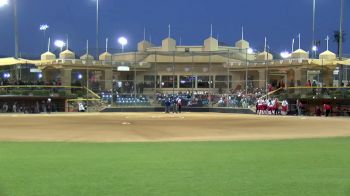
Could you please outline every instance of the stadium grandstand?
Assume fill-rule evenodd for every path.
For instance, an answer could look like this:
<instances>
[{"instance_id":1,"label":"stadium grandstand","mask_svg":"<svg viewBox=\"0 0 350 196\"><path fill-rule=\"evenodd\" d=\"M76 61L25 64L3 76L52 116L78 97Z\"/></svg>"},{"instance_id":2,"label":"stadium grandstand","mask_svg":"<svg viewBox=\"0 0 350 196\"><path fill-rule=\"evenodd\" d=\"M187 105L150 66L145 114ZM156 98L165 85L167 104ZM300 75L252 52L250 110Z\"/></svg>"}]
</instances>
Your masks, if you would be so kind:
<instances>
[{"instance_id":1,"label":"stadium grandstand","mask_svg":"<svg viewBox=\"0 0 350 196\"><path fill-rule=\"evenodd\" d=\"M157 46L146 40L139 41L136 52L129 52L109 53L108 48L97 58L87 52L79 57L68 47L57 55L49 50L42 54L40 59L35 60L8 58L0 58L1 74L1 86L2 104L8 104L8 97L17 97L15 103L23 102L22 98L29 99L28 103L42 102L50 98L54 100L55 104L61 106L55 111L74 111L79 101L84 101L87 105L94 106L98 103L97 111L104 108L118 108L163 107L167 99L181 97L183 105L195 108L242 108L254 111L258 97L277 97L295 102L297 98L302 98L309 104L313 100L318 99L322 101L339 100L350 98L349 88L350 60L346 58L340 60L335 53L328 50L319 54L317 58L310 58L310 54L302 49L300 45L298 49L290 53L286 52L279 57L270 52L266 44L262 53L252 49L248 41L242 39L236 42L233 47L226 44L219 44L218 40L212 37L205 40L203 45L195 46L177 45L177 41L169 37L162 41L161 45Z\"/></svg>"}]
</instances>

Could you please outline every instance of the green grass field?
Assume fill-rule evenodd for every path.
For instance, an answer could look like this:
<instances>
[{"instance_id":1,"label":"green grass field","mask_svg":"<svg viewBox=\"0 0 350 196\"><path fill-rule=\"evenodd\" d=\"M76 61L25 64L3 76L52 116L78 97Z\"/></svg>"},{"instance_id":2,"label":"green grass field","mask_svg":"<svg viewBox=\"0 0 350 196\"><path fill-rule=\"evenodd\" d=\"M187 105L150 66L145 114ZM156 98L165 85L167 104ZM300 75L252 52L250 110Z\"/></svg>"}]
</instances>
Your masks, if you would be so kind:
<instances>
[{"instance_id":1,"label":"green grass field","mask_svg":"<svg viewBox=\"0 0 350 196\"><path fill-rule=\"evenodd\" d=\"M58 195L62 196L129 195L133 196L144 195L237 195L241 196L272 195L286 196L291 195L310 195L325 196L350 195L350 138L331 139L238 142L200 142L178 143L102 143L98 144L82 143L22 143L10 142L0 143L0 196L45 196Z\"/></svg>"}]
</instances>

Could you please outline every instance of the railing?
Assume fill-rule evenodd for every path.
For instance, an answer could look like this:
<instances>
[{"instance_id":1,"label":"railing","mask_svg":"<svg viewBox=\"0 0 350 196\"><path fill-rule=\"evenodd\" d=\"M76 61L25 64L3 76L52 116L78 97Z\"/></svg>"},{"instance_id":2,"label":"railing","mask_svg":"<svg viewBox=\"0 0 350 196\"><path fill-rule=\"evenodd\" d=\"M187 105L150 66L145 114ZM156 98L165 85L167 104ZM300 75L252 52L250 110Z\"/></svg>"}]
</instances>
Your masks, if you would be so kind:
<instances>
[{"instance_id":1,"label":"railing","mask_svg":"<svg viewBox=\"0 0 350 196\"><path fill-rule=\"evenodd\" d=\"M269 94L270 97L275 97L281 99L350 99L350 87L289 87L291 88L279 89L270 93Z\"/></svg>"},{"instance_id":2,"label":"railing","mask_svg":"<svg viewBox=\"0 0 350 196\"><path fill-rule=\"evenodd\" d=\"M169 101L174 105L175 100L179 98L182 100L182 107L201 108L212 108L216 107L223 108L246 108L244 109L252 108L255 104L257 99L265 94L258 93L254 94L252 93L247 95L243 93L217 94L197 94L187 93L165 94L160 93L154 94L150 93L142 94L113 94L109 92L104 92L101 97L102 102L106 103L106 105L110 105L110 107L122 107L120 108L129 107L164 107L166 102Z\"/></svg>"},{"instance_id":3,"label":"railing","mask_svg":"<svg viewBox=\"0 0 350 196\"><path fill-rule=\"evenodd\" d=\"M7 96L21 96L42 97L61 97L72 98L76 98L80 97L84 95L84 88L79 86L58 86L36 85L8 85L6 86L0 86L0 95Z\"/></svg>"}]
</instances>

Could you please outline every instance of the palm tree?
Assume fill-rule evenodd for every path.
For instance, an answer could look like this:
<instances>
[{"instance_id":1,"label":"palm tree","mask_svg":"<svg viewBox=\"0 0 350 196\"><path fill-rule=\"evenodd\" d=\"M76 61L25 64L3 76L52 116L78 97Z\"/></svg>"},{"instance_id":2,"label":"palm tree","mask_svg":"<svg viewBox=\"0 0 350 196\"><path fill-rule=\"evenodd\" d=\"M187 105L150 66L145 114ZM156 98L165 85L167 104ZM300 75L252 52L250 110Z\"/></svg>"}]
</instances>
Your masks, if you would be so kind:
<instances>
[{"instance_id":1,"label":"palm tree","mask_svg":"<svg viewBox=\"0 0 350 196\"><path fill-rule=\"evenodd\" d=\"M340 49L340 31L338 30L336 31L334 31L333 34L333 42L337 43L338 52L337 53L339 57L340 53L339 55ZM345 41L345 35L346 35L344 31L343 30L342 37L343 37L342 40L343 44Z\"/></svg>"}]
</instances>

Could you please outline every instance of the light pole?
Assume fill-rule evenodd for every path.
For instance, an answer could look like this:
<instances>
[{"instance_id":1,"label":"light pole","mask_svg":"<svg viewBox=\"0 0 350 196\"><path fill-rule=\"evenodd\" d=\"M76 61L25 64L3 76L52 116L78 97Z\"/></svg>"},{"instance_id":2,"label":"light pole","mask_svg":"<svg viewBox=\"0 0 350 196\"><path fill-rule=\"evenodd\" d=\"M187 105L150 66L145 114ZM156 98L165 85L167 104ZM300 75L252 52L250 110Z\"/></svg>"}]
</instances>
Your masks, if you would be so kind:
<instances>
[{"instance_id":1,"label":"light pole","mask_svg":"<svg viewBox=\"0 0 350 196\"><path fill-rule=\"evenodd\" d=\"M124 48L126 44L127 46L128 41L125 37L121 37L118 39L118 43L121 45L122 49L122 53L124 53Z\"/></svg>"},{"instance_id":2,"label":"light pole","mask_svg":"<svg viewBox=\"0 0 350 196\"><path fill-rule=\"evenodd\" d=\"M247 96L248 92L248 52L249 48L247 48L245 54L246 52L245 57L246 57L245 61L246 65L245 78L245 92Z\"/></svg>"},{"instance_id":3,"label":"light pole","mask_svg":"<svg viewBox=\"0 0 350 196\"><path fill-rule=\"evenodd\" d=\"M86 65L86 107L87 105L86 109L88 113L89 111L89 71L88 67L89 53L89 40L87 40L86 45L86 62L87 60Z\"/></svg>"},{"instance_id":4,"label":"light pole","mask_svg":"<svg viewBox=\"0 0 350 196\"><path fill-rule=\"evenodd\" d=\"M19 39L18 22L17 5L17 0L13 0L13 5L14 23L15 41L15 58L18 59L19 57ZM5 6L9 4L9 0L0 0L0 7L1 7ZM19 78L19 73L18 71L19 67L17 64L15 69L16 75L15 73L17 81Z\"/></svg>"},{"instance_id":5,"label":"light pole","mask_svg":"<svg viewBox=\"0 0 350 196\"><path fill-rule=\"evenodd\" d=\"M230 86L230 51L228 48L227 59L227 93L226 100L227 98L227 103L226 107L229 107L229 102Z\"/></svg>"},{"instance_id":6,"label":"light pole","mask_svg":"<svg viewBox=\"0 0 350 196\"><path fill-rule=\"evenodd\" d=\"M209 98L210 96L209 103L209 107L213 106L212 105L213 96L212 81L212 50L210 50L209 53L209 63L208 67L209 75ZM212 36L212 27L211 29L211 38Z\"/></svg>"},{"instance_id":7,"label":"light pole","mask_svg":"<svg viewBox=\"0 0 350 196\"><path fill-rule=\"evenodd\" d=\"M49 30L49 25L45 24L41 24L43 25L40 25L39 30L43 32L44 36L44 42L45 44L46 36L46 32L48 28Z\"/></svg>"},{"instance_id":8,"label":"light pole","mask_svg":"<svg viewBox=\"0 0 350 196\"><path fill-rule=\"evenodd\" d=\"M192 98L191 102L193 100L194 96L194 88L196 84L196 78L197 78L194 74L194 54L195 53L191 52L191 60L192 58L191 67L191 79L192 91L191 100Z\"/></svg>"},{"instance_id":9,"label":"light pole","mask_svg":"<svg viewBox=\"0 0 350 196\"><path fill-rule=\"evenodd\" d=\"M251 48L246 48L245 51L245 61L246 65L245 78L245 92L247 96L248 92L248 77L249 73L248 68L249 70L248 64L249 66L248 58L248 54L250 54L250 55L254 53L254 50Z\"/></svg>"},{"instance_id":10,"label":"light pole","mask_svg":"<svg viewBox=\"0 0 350 196\"><path fill-rule=\"evenodd\" d=\"M15 35L15 58L19 58L19 37L18 22L17 5L17 0L13 0L14 17L14 21Z\"/></svg>"},{"instance_id":11,"label":"light pole","mask_svg":"<svg viewBox=\"0 0 350 196\"><path fill-rule=\"evenodd\" d=\"M341 61L343 57L343 31L344 17L343 19L344 13L344 0L340 0L341 7L340 8L340 20L339 37L339 60ZM339 85L341 85L342 84L344 75L343 70L344 72L344 66L342 65L340 65L339 78Z\"/></svg>"},{"instance_id":12,"label":"light pole","mask_svg":"<svg viewBox=\"0 0 350 196\"><path fill-rule=\"evenodd\" d=\"M155 50L154 53L154 72L155 70L154 75L154 96L156 96L157 92L157 85L158 79L157 81L158 76L157 61L158 61L157 56L157 50ZM162 88L161 83L161 77L159 77L159 82L160 84L159 89L161 89Z\"/></svg>"},{"instance_id":13,"label":"light pole","mask_svg":"<svg viewBox=\"0 0 350 196\"><path fill-rule=\"evenodd\" d=\"M134 98L136 102L137 94L137 85L138 87L137 82L137 69L136 71L137 65L136 66L137 62L137 52L134 52L134 82L133 80L134 84ZM136 103L135 101L135 105L136 107Z\"/></svg>"},{"instance_id":14,"label":"light pole","mask_svg":"<svg viewBox=\"0 0 350 196\"><path fill-rule=\"evenodd\" d=\"M344 17L343 19L344 13L344 0L340 0L341 2L340 20L339 38L339 56L340 60L342 60L343 50L343 33Z\"/></svg>"},{"instance_id":15,"label":"light pole","mask_svg":"<svg viewBox=\"0 0 350 196\"><path fill-rule=\"evenodd\" d=\"M96 0L96 57L98 57L99 53L99 0Z\"/></svg>"},{"instance_id":16,"label":"light pole","mask_svg":"<svg viewBox=\"0 0 350 196\"><path fill-rule=\"evenodd\" d=\"M316 0L313 0L313 22L312 26L313 24L312 29L312 49L313 51L315 46L316 48L315 37L315 28L316 12ZM316 57L316 56L317 55L313 56Z\"/></svg>"},{"instance_id":17,"label":"light pole","mask_svg":"<svg viewBox=\"0 0 350 196\"><path fill-rule=\"evenodd\" d=\"M172 88L173 96L175 95L175 51L173 51L172 56ZM177 84L178 82L178 80L176 80ZM176 77L177 79L177 76Z\"/></svg>"},{"instance_id":18,"label":"light pole","mask_svg":"<svg viewBox=\"0 0 350 196\"><path fill-rule=\"evenodd\" d=\"M318 48L315 44L312 48L313 54L316 59L317 55Z\"/></svg>"},{"instance_id":19,"label":"light pole","mask_svg":"<svg viewBox=\"0 0 350 196\"><path fill-rule=\"evenodd\" d=\"M18 59L19 57L19 37L18 22L17 5L17 0L13 0L14 18L14 22L15 40L15 58ZM21 78L21 65L16 65L15 73L17 81L18 80Z\"/></svg>"}]
</instances>

